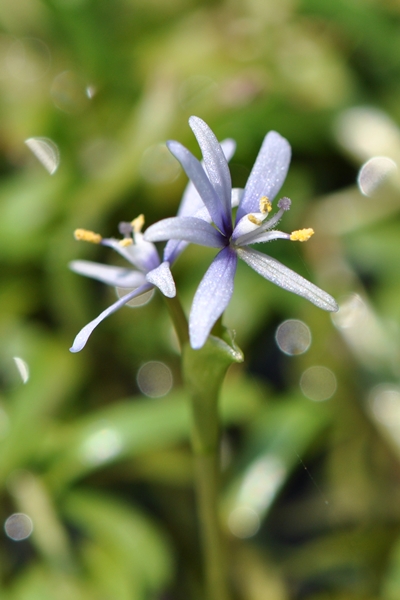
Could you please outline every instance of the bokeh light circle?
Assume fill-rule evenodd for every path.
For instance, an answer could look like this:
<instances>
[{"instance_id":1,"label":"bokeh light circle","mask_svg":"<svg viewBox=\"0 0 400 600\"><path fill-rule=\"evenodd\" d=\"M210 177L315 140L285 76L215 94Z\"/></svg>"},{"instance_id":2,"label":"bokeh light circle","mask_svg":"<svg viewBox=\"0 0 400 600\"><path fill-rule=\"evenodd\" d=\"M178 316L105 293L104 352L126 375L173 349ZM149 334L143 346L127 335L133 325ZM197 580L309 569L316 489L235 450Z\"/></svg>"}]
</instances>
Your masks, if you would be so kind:
<instances>
[{"instance_id":1,"label":"bokeh light circle","mask_svg":"<svg viewBox=\"0 0 400 600\"><path fill-rule=\"evenodd\" d=\"M172 373L168 366L161 362L157 361L149 361L141 366L137 375L137 382L141 392L147 396L154 398L161 397L167 394L171 390L173 383L173 378Z\"/></svg>"},{"instance_id":2,"label":"bokeh light circle","mask_svg":"<svg viewBox=\"0 0 400 600\"><path fill-rule=\"evenodd\" d=\"M8 71L14 79L30 83L38 81L48 72L51 62L51 54L48 46L41 39L26 37L27 38L16 39L11 43L8 49L5 60Z\"/></svg>"},{"instance_id":3,"label":"bokeh light circle","mask_svg":"<svg viewBox=\"0 0 400 600\"><path fill-rule=\"evenodd\" d=\"M303 372L300 381L300 387L304 395L310 400L318 402L327 400L333 396L337 388L337 382L336 377L332 371L326 367L322 366L312 366Z\"/></svg>"},{"instance_id":4,"label":"bokeh light circle","mask_svg":"<svg viewBox=\"0 0 400 600\"><path fill-rule=\"evenodd\" d=\"M54 105L60 110L68 114L78 114L86 108L89 102L89 99L86 90L86 86L77 73L67 70L56 75L53 80L51 87L50 92Z\"/></svg>"},{"instance_id":5,"label":"bokeh light circle","mask_svg":"<svg viewBox=\"0 0 400 600\"><path fill-rule=\"evenodd\" d=\"M33 524L31 518L27 515L23 513L14 513L6 519L4 526L5 534L11 539L15 541L22 541L30 536L33 530Z\"/></svg>"},{"instance_id":6,"label":"bokeh light circle","mask_svg":"<svg viewBox=\"0 0 400 600\"><path fill-rule=\"evenodd\" d=\"M49 173L51 175L55 174L60 162L60 155L58 147L51 139L43 137L32 137L24 141L26 145Z\"/></svg>"},{"instance_id":7,"label":"bokeh light circle","mask_svg":"<svg viewBox=\"0 0 400 600\"><path fill-rule=\"evenodd\" d=\"M180 172L180 166L178 162L164 144L157 144L146 149L143 154L140 168L142 176L149 182L156 185L170 183L178 177Z\"/></svg>"},{"instance_id":8,"label":"bokeh light circle","mask_svg":"<svg viewBox=\"0 0 400 600\"><path fill-rule=\"evenodd\" d=\"M125 304L125 306L134 307L132 308L144 306L149 303L153 296L155 291L153 288L134 298ZM129 293L133 291L134 288L125 288L115 287L118 298L122 298Z\"/></svg>"},{"instance_id":9,"label":"bokeh light circle","mask_svg":"<svg viewBox=\"0 0 400 600\"><path fill-rule=\"evenodd\" d=\"M364 163L359 172L357 181L361 193L366 196L372 196L377 189L397 170L397 164L391 159L384 156L377 156L370 159L365 163Z\"/></svg>"},{"instance_id":10,"label":"bokeh light circle","mask_svg":"<svg viewBox=\"0 0 400 600\"><path fill-rule=\"evenodd\" d=\"M306 324L300 320L290 319L283 322L276 330L275 339L280 350L284 353L291 356L305 353L310 347L312 339L310 330Z\"/></svg>"},{"instance_id":11,"label":"bokeh light circle","mask_svg":"<svg viewBox=\"0 0 400 600\"><path fill-rule=\"evenodd\" d=\"M239 506L230 513L228 519L228 526L232 534L236 537L243 539L249 538L255 535L258 531L260 527L260 518L256 511L250 507L246 506Z\"/></svg>"}]
</instances>

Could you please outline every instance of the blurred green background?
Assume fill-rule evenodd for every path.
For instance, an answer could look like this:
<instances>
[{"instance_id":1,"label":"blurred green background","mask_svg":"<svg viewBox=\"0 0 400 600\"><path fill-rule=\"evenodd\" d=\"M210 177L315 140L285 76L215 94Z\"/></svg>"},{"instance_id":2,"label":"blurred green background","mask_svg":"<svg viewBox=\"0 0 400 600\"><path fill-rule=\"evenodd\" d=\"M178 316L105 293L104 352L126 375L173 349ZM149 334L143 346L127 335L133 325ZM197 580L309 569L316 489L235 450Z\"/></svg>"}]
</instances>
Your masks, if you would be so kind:
<instances>
[{"instance_id":1,"label":"blurred green background","mask_svg":"<svg viewBox=\"0 0 400 600\"><path fill-rule=\"evenodd\" d=\"M317 234L305 246L275 242L265 250L335 296L342 307L335 317L261 279L243 263L239 266L234 296L225 317L245 355L245 362L229 371L222 398L223 422L221 523L227 539L231 582L235 600L395 600L400 598L400 267L400 185L396 170L400 151L400 0L221 0L2 0L0 4L0 382L0 598L7 600L203 600L198 535L193 493L187 405L179 370L179 353L160 294L143 308L124 308L100 325L80 355L67 352L77 331L116 299L112 289L69 272L67 262L76 258L119 264L111 249L76 243L72 234L78 226L116 236L118 223L144 213L147 225L175 213L187 180L164 146L166 139L177 139L200 156L186 119L193 114L204 118L220 139L234 137L238 148L230 166L235 187L244 185L265 133L274 128L291 142L294 160L282 192L293 200L281 226L285 231L312 226ZM210 249L188 248L173 270L186 310L213 253Z\"/></svg>"}]
</instances>

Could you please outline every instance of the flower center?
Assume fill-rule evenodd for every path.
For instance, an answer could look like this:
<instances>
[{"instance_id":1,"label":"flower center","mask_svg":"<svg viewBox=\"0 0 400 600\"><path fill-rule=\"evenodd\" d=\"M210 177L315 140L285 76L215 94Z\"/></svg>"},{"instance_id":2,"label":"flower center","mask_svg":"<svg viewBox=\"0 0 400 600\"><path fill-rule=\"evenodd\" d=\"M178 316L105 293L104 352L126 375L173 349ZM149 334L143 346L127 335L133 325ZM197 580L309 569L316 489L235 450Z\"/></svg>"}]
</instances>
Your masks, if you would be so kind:
<instances>
[{"instance_id":1,"label":"flower center","mask_svg":"<svg viewBox=\"0 0 400 600\"><path fill-rule=\"evenodd\" d=\"M143 213L130 222L120 222L118 227L120 233L125 237L118 242L122 247L126 247L132 245L135 241L135 234L140 234L145 221Z\"/></svg>"},{"instance_id":2,"label":"flower center","mask_svg":"<svg viewBox=\"0 0 400 600\"><path fill-rule=\"evenodd\" d=\"M255 227L251 227L248 223L242 221L242 229L243 233L238 235L233 242L233 246L238 247L260 242L267 242L276 239L283 239L303 242L308 240L314 233L313 229L309 228L294 231L290 234L276 230L275 228L285 212L290 209L291 204L291 200L286 197L281 198L278 203L278 211L269 219L269 214L272 209L271 201L264 195L259 202L260 213L250 213L243 217ZM241 226L239 223L239 231Z\"/></svg>"}]
</instances>

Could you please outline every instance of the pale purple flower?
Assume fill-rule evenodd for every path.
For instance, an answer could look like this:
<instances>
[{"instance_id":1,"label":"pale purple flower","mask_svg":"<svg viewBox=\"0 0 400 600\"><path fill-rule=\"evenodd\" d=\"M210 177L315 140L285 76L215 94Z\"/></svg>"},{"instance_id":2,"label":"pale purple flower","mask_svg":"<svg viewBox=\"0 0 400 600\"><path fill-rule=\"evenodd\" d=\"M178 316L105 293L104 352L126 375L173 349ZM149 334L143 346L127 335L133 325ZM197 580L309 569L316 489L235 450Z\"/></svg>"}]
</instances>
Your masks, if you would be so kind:
<instances>
[{"instance_id":1,"label":"pale purple flower","mask_svg":"<svg viewBox=\"0 0 400 600\"><path fill-rule=\"evenodd\" d=\"M164 259L161 263L157 250L153 243L145 240L141 230L145 220L142 215L130 223L120 222L119 229L123 239L104 239L98 234L85 230L76 230L75 237L78 239L111 247L126 259L135 269L111 266L84 260L75 260L68 265L74 272L97 280L117 288L127 288L127 293L104 311L95 319L89 323L78 333L70 350L75 353L83 349L93 331L104 319L130 302L133 298L138 297L156 287L167 297L174 297L176 293L175 284L169 268L188 244L184 242L169 242L164 249ZM206 219L203 203L193 183L189 182L183 195L178 213L181 216L195 215ZM222 141L221 146L228 162L232 156L236 146L233 140ZM237 194L233 193L233 206Z\"/></svg>"},{"instance_id":2,"label":"pale purple flower","mask_svg":"<svg viewBox=\"0 0 400 600\"><path fill-rule=\"evenodd\" d=\"M274 229L292 202L287 198L281 198L278 203L278 211L270 218L271 202L279 191L286 177L291 157L291 149L288 141L274 131L269 132L265 138L240 200L234 226L232 220L232 192L230 172L224 153L214 134L204 121L196 117L191 117L189 123L202 150L204 166L184 147L176 141L167 142L169 149L179 161L195 187L202 201L195 212L190 210L176 217L163 220L149 227L145 233L144 239L152 242L169 240L165 250L171 249L174 244L190 242L220 249L203 278L196 292L190 313L189 328L191 346L197 350L203 346L214 324L228 306L232 295L238 256L266 279L285 289L302 296L324 310L335 312L338 308L336 301L328 294L273 258L250 247L252 244L279 239L306 241L313 233L312 229L299 230L288 234Z\"/></svg>"},{"instance_id":3,"label":"pale purple flower","mask_svg":"<svg viewBox=\"0 0 400 600\"><path fill-rule=\"evenodd\" d=\"M74 260L68 266L75 272L90 277L117 288L127 288L127 293L104 311L95 319L86 325L77 335L71 348L71 352L79 352L85 345L90 335L100 322L136 297L140 296L156 286L166 297L174 297L176 293L175 285L167 260L161 263L156 247L151 242L145 241L140 230L143 223L142 216L130 223L120 223L120 232L124 237L120 240L111 238L103 239L100 235L84 230L76 230L75 238L111 247L126 259L135 269L111 266L84 260Z\"/></svg>"}]
</instances>

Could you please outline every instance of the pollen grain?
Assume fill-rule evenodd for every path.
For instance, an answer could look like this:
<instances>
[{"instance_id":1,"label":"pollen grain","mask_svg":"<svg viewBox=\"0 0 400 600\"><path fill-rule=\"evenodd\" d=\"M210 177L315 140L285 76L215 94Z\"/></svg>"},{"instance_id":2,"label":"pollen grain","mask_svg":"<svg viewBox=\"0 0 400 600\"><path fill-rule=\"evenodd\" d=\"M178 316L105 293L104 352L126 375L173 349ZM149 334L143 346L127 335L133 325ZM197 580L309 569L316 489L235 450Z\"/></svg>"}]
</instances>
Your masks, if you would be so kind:
<instances>
[{"instance_id":1,"label":"pollen grain","mask_svg":"<svg viewBox=\"0 0 400 600\"><path fill-rule=\"evenodd\" d=\"M122 247L127 247L133 244L133 242L132 238L124 238L119 241L119 245Z\"/></svg>"},{"instance_id":2,"label":"pollen grain","mask_svg":"<svg viewBox=\"0 0 400 600\"><path fill-rule=\"evenodd\" d=\"M290 234L290 240L293 241L298 241L302 242L307 241L311 238L315 231L311 228L305 228L307 229L303 229L294 231Z\"/></svg>"},{"instance_id":3,"label":"pollen grain","mask_svg":"<svg viewBox=\"0 0 400 600\"><path fill-rule=\"evenodd\" d=\"M262 224L262 221L253 215L251 213L247 215L248 220L252 223L259 226Z\"/></svg>"},{"instance_id":4,"label":"pollen grain","mask_svg":"<svg viewBox=\"0 0 400 600\"><path fill-rule=\"evenodd\" d=\"M76 229L74 232L74 236L76 240L80 241L84 241L95 244L100 244L102 240L102 236L99 234L89 230L83 229Z\"/></svg>"},{"instance_id":5,"label":"pollen grain","mask_svg":"<svg viewBox=\"0 0 400 600\"><path fill-rule=\"evenodd\" d=\"M259 204L260 210L260 212L263 214L270 213L272 209L272 205L268 197L266 196L261 197Z\"/></svg>"},{"instance_id":6,"label":"pollen grain","mask_svg":"<svg viewBox=\"0 0 400 600\"><path fill-rule=\"evenodd\" d=\"M140 233L145 222L145 219L143 214L141 214L133 220L132 221L131 223L133 230L134 233Z\"/></svg>"}]
</instances>

